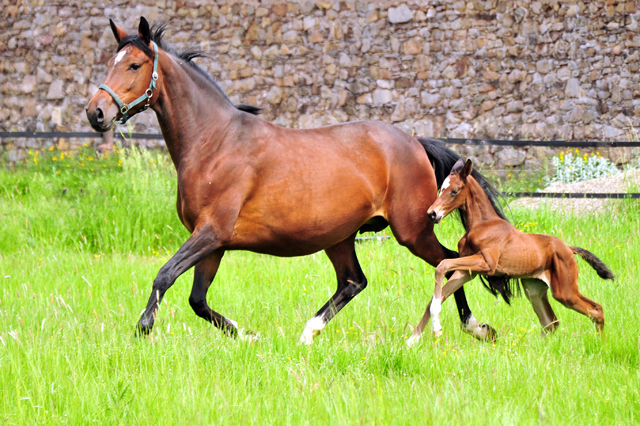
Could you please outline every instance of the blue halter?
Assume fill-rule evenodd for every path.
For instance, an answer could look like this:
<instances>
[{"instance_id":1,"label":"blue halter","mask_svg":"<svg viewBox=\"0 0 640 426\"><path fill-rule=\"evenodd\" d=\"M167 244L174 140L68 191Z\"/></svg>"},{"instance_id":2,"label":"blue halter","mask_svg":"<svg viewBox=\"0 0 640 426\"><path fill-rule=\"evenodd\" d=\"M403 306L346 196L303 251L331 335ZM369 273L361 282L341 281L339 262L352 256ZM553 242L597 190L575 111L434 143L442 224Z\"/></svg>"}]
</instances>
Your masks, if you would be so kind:
<instances>
[{"instance_id":1,"label":"blue halter","mask_svg":"<svg viewBox=\"0 0 640 426\"><path fill-rule=\"evenodd\" d=\"M158 68L158 48L155 42L152 42L154 50L154 62L151 80L149 87L142 96L128 104L124 104L114 91L105 84L102 84L98 87L110 94L118 106L123 118L116 122L123 124L127 122L130 117L136 114L129 116L128 113L131 109L146 100L146 103L140 111L145 111L150 105L151 98L153 97L153 89L157 90L156 83L158 79L157 66Z\"/></svg>"}]
</instances>

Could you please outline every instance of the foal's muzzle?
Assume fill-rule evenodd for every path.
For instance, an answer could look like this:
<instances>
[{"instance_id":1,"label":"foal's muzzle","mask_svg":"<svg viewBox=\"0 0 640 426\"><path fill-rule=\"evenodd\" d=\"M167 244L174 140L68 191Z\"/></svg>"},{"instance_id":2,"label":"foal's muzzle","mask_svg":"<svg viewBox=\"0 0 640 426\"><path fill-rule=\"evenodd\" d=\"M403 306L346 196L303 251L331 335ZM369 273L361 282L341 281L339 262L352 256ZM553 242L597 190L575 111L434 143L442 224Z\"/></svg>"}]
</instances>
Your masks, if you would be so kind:
<instances>
[{"instance_id":1,"label":"foal's muzzle","mask_svg":"<svg viewBox=\"0 0 640 426\"><path fill-rule=\"evenodd\" d=\"M429 212L428 211L428 216L431 221L437 224L438 223L439 223L442 218L441 216L439 217L437 212L434 210Z\"/></svg>"}]
</instances>

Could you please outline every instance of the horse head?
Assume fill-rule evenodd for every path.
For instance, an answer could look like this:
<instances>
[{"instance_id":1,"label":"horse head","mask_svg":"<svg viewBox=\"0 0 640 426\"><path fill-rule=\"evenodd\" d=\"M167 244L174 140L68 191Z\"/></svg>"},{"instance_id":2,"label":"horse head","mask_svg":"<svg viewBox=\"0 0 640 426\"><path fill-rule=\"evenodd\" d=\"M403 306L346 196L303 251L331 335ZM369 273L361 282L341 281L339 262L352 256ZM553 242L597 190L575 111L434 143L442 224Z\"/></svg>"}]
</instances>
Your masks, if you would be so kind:
<instances>
[{"instance_id":1,"label":"horse head","mask_svg":"<svg viewBox=\"0 0 640 426\"><path fill-rule=\"evenodd\" d=\"M118 45L117 54L108 61L108 72L104 83L99 86L99 90L89 101L86 107L86 114L91 125L96 131L103 132L107 131L112 127L114 122L124 123L135 114L148 108L157 92L156 83L158 79L158 47L152 40L151 30L145 18L141 17L137 35L129 35L110 20L110 25Z\"/></svg>"},{"instance_id":2,"label":"horse head","mask_svg":"<svg viewBox=\"0 0 640 426\"><path fill-rule=\"evenodd\" d=\"M464 205L469 194L469 190L467 184L467 178L471 175L473 168L471 160L464 162L461 158L454 165L450 173L442 184L440 194L436 200L429 208L427 212L428 216L434 223L438 223L445 217L453 211Z\"/></svg>"}]
</instances>

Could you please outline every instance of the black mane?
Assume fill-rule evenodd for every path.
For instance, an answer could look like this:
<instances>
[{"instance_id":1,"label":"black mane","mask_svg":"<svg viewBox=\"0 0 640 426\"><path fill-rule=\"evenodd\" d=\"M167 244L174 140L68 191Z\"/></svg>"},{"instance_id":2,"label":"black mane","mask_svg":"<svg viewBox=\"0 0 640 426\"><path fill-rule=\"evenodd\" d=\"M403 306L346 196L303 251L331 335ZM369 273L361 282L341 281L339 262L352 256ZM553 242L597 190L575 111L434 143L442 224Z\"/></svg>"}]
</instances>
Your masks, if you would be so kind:
<instances>
[{"instance_id":1,"label":"black mane","mask_svg":"<svg viewBox=\"0 0 640 426\"><path fill-rule=\"evenodd\" d=\"M195 48L188 48L180 52L174 47L163 40L168 26L164 23L154 23L151 29L151 40L155 42L159 48L183 61L205 78L231 103L239 110L255 115L257 115L261 112L262 108L255 106L243 104L234 105L214 79L194 62L193 59L202 57L207 58L211 56L205 51ZM140 37L137 33L134 35L128 35L121 40L116 51L119 51L128 45L132 45L144 52L148 56L153 57L154 52Z\"/></svg>"}]
</instances>

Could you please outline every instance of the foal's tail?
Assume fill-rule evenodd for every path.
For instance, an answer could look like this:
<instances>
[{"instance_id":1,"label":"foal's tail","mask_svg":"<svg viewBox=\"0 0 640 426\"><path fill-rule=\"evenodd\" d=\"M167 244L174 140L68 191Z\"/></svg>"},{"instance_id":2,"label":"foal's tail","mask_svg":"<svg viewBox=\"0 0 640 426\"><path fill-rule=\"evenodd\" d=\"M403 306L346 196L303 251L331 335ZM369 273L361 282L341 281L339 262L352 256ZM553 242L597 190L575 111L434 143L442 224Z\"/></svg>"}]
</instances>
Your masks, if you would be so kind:
<instances>
[{"instance_id":1,"label":"foal's tail","mask_svg":"<svg viewBox=\"0 0 640 426\"><path fill-rule=\"evenodd\" d=\"M576 254L580 255L597 273L601 278L613 280L615 277L612 271L606 266L604 262L597 257L592 253L582 248L578 247L572 247L571 245L570 249Z\"/></svg>"}]
</instances>

